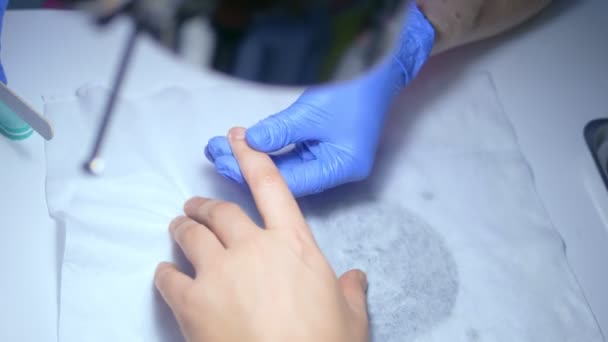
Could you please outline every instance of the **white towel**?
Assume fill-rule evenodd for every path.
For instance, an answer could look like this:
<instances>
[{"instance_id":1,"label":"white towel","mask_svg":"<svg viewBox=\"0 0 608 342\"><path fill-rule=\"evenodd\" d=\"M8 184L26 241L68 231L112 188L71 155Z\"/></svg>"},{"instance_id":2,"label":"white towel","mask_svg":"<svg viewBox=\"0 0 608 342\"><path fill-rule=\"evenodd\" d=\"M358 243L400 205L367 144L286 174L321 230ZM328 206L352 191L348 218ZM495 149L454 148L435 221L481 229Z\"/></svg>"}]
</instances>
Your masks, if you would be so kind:
<instances>
[{"instance_id":1,"label":"white towel","mask_svg":"<svg viewBox=\"0 0 608 342\"><path fill-rule=\"evenodd\" d=\"M443 83L437 79L422 79L400 99L390 119L371 180L340 188L300 202L322 249L339 274L354 266L367 270L370 284L368 296L373 342L412 341L602 341L601 335L566 260L562 240L550 222L535 191L532 174L522 156L488 74ZM182 259L171 243L166 227L188 197L195 195L217 197L238 202L252 215L256 213L246 191L216 175L202 154L205 143L211 136L223 134L233 125L247 126L289 105L297 96L297 91L261 90L243 86L225 87L193 90L171 88L142 98L122 98L103 154L106 158L106 173L100 178L86 177L81 171L106 94L100 87L83 87L74 96L46 98L46 114L56 125L56 139L47 144L48 171L47 192L49 210L65 233L65 249L61 279L59 341L180 341L174 320L153 287L153 273L158 261Z\"/></svg>"}]
</instances>

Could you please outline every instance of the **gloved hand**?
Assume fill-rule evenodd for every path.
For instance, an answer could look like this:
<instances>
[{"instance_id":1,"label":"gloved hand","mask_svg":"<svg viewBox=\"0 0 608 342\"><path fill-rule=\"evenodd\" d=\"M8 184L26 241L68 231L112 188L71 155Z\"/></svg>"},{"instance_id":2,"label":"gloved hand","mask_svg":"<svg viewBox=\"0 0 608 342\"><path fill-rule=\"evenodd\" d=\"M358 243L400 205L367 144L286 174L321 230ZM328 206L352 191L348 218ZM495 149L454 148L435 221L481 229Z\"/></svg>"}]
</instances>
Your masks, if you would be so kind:
<instances>
[{"instance_id":1,"label":"gloved hand","mask_svg":"<svg viewBox=\"0 0 608 342\"><path fill-rule=\"evenodd\" d=\"M273 158L293 194L299 196L317 193L338 185L367 178L371 171L379 139L389 107L395 95L415 77L430 55L435 39L434 29L416 5L412 5L401 34L400 44L392 57L370 73L352 81L335 85L315 87L306 90L297 101L286 109L261 121L247 130L246 137L248 144L256 150L268 153L276 151L295 143L294 149ZM225 137L214 137L209 142L205 150L206 157L213 163L220 174L239 183L245 184L236 160Z\"/></svg>"}]
</instances>

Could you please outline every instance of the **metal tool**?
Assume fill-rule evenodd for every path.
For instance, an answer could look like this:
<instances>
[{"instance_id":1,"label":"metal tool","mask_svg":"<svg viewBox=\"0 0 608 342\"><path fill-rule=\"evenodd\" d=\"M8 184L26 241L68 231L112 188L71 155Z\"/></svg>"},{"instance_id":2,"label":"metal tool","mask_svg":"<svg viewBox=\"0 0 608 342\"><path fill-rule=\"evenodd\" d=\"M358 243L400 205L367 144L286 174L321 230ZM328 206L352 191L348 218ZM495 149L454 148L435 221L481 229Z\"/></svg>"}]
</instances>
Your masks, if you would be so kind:
<instances>
[{"instance_id":1,"label":"metal tool","mask_svg":"<svg viewBox=\"0 0 608 342\"><path fill-rule=\"evenodd\" d=\"M588 147L595 161L598 170L603 180L607 190L608 190L608 119L598 119L592 121L586 125L584 132Z\"/></svg>"},{"instance_id":2,"label":"metal tool","mask_svg":"<svg viewBox=\"0 0 608 342\"><path fill-rule=\"evenodd\" d=\"M109 126L119 92L125 76L136 42L137 37L140 31L140 27L136 26L130 35L125 47L124 53L119 65L110 94L107 100L101 123L98 130L93 148L89 158L84 165L84 170L90 174L98 175L102 173L104 169L104 163L100 156L101 151L108 127Z\"/></svg>"},{"instance_id":3,"label":"metal tool","mask_svg":"<svg viewBox=\"0 0 608 342\"><path fill-rule=\"evenodd\" d=\"M139 34L148 34L163 46L179 55L187 55L188 47L197 46L208 56L200 65L238 78L265 83L283 85L309 85L347 79L370 69L391 52L396 44L410 0L175 0L72 0L75 4L86 5L97 15L99 25L106 24L119 15L125 15L133 19L136 27L129 37L122 57L89 160L85 164L85 171L94 174L100 174L103 164L100 155L120 88ZM202 47L185 38L183 34L190 21L203 20L211 30L201 31L201 40L212 42Z\"/></svg>"}]
</instances>

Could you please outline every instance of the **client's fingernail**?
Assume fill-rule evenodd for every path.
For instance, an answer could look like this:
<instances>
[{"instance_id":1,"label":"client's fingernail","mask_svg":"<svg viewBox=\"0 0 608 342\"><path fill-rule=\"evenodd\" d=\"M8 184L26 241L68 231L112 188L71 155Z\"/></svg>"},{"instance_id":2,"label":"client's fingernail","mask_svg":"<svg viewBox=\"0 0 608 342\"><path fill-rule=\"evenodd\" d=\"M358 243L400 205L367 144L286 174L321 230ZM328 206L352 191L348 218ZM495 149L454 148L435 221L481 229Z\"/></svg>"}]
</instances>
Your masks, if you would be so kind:
<instances>
[{"instance_id":1,"label":"client's fingernail","mask_svg":"<svg viewBox=\"0 0 608 342\"><path fill-rule=\"evenodd\" d=\"M169 229L172 231L187 217L184 216L179 216L175 218L170 222Z\"/></svg>"},{"instance_id":2,"label":"client's fingernail","mask_svg":"<svg viewBox=\"0 0 608 342\"><path fill-rule=\"evenodd\" d=\"M229 130L228 137L230 140L244 140L245 138L246 133L246 129L241 127L235 127Z\"/></svg>"},{"instance_id":3,"label":"client's fingernail","mask_svg":"<svg viewBox=\"0 0 608 342\"><path fill-rule=\"evenodd\" d=\"M197 210L206 200L206 199L199 197L194 197L190 199L184 204L184 211L188 214Z\"/></svg>"}]
</instances>

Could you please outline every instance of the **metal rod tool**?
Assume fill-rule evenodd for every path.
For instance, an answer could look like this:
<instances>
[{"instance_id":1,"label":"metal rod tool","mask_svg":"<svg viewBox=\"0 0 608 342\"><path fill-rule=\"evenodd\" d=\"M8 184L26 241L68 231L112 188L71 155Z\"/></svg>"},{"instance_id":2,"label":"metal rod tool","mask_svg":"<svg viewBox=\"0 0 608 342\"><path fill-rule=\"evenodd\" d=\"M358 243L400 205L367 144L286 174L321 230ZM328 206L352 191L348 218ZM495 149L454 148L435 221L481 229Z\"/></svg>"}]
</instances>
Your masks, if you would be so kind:
<instances>
[{"instance_id":1,"label":"metal rod tool","mask_svg":"<svg viewBox=\"0 0 608 342\"><path fill-rule=\"evenodd\" d=\"M104 169L104 163L101 155L101 151L114 110L117 98L124 80L125 74L133 53L136 41L140 31L139 25L136 25L128 38L122 58L112 86L109 98L107 100L102 120L97 133L94 146L88 159L83 166L84 170L91 175L100 175Z\"/></svg>"}]
</instances>

